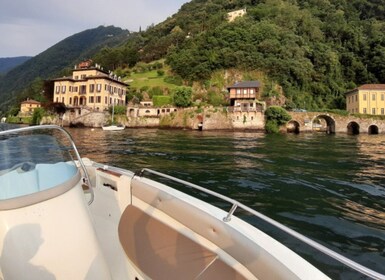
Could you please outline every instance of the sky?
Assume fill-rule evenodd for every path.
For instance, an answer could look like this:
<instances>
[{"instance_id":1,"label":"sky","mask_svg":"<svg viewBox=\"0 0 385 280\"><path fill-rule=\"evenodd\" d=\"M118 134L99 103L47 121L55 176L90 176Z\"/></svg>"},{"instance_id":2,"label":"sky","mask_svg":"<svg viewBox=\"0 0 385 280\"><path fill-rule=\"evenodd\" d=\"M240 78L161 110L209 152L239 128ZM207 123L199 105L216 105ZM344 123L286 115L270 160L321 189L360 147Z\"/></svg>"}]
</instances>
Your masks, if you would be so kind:
<instances>
[{"instance_id":1,"label":"sky","mask_svg":"<svg viewBox=\"0 0 385 280\"><path fill-rule=\"evenodd\" d=\"M142 31L152 24L160 23L177 12L184 3L190 2L187 0L74 0L0 0L0 58L22 56L34 56L44 51L55 44L70 36L88 29L95 28L101 25L107 26L111 25L132 31L138 31L141 26Z\"/></svg>"}]
</instances>

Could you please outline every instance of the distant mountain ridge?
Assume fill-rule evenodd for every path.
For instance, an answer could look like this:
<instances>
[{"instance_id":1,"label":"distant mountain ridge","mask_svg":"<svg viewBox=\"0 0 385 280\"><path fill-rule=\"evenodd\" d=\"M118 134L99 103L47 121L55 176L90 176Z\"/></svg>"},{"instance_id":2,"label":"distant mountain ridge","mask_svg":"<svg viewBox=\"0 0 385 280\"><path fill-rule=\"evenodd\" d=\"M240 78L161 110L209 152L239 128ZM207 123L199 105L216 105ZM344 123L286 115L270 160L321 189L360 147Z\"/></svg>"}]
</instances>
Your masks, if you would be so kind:
<instances>
[{"instance_id":1,"label":"distant mountain ridge","mask_svg":"<svg viewBox=\"0 0 385 280\"><path fill-rule=\"evenodd\" d=\"M90 58L103 48L110 47L114 47L118 46L127 40L130 35L130 31L112 26L99 26L99 27L81 32L71 36L59 42L45 51L7 72L4 76L0 76L0 115L9 110L11 106L15 104L20 97L23 90L37 78L42 79L48 79L56 77L84 59Z\"/></svg>"},{"instance_id":2,"label":"distant mountain ridge","mask_svg":"<svg viewBox=\"0 0 385 280\"><path fill-rule=\"evenodd\" d=\"M0 58L0 74L3 74L16 67L22 64L31 58L30 56L19 56L17 57L10 57Z\"/></svg>"}]
</instances>

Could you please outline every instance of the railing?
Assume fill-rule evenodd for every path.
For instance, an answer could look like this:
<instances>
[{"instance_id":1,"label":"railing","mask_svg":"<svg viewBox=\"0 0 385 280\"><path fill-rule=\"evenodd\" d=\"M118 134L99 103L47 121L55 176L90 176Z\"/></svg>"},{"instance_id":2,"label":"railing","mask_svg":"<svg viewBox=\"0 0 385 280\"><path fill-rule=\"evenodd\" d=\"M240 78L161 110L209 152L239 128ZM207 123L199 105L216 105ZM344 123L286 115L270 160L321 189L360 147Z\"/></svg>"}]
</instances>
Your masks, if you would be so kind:
<instances>
[{"instance_id":1,"label":"railing","mask_svg":"<svg viewBox=\"0 0 385 280\"><path fill-rule=\"evenodd\" d=\"M280 229L293 237L322 252L328 256L365 275L374 279L385 280L385 275L381 274L347 258L340 254L322 245L299 233L253 209L233 199L227 197L218 193L204 188L195 184L146 168L143 168L140 172L135 174L135 176L143 176L144 172L146 172L165 178L208 194L227 202L233 205L232 206L231 209L223 219L224 222L229 222L235 211L238 207L246 211L272 225Z\"/></svg>"},{"instance_id":2,"label":"railing","mask_svg":"<svg viewBox=\"0 0 385 280\"><path fill-rule=\"evenodd\" d=\"M240 106L228 106L230 107L226 107L228 108L228 112L262 112L262 108L256 107L245 107L247 108Z\"/></svg>"}]
</instances>

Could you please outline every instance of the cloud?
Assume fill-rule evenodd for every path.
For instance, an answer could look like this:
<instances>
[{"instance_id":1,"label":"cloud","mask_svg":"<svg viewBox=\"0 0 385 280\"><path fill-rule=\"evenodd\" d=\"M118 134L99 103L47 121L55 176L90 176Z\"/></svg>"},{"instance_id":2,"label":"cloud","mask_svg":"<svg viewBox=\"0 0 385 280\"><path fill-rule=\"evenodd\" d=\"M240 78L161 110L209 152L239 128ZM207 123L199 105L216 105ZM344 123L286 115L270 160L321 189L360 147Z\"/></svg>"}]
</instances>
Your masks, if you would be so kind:
<instances>
[{"instance_id":1,"label":"cloud","mask_svg":"<svg viewBox=\"0 0 385 280\"><path fill-rule=\"evenodd\" d=\"M50 0L2 0L6 3L0 8L0 33L3 37L0 41L0 57L9 57L27 55L34 56L67 37L90 28L95 28L101 25L112 25L133 31L137 31L140 26L143 30L150 25L159 23L178 11L178 10L187 0L164 0L166 1L148 0L135 1L131 0L68 0L64 1Z\"/></svg>"}]
</instances>

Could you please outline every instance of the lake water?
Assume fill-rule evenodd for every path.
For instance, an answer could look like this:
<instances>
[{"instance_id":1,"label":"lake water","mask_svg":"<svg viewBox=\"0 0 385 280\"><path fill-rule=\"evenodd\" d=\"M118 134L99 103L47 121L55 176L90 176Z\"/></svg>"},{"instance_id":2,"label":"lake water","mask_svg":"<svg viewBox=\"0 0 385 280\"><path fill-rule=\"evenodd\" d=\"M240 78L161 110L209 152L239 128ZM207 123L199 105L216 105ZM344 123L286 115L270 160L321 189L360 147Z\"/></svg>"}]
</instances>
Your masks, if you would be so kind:
<instances>
[{"instance_id":1,"label":"lake water","mask_svg":"<svg viewBox=\"0 0 385 280\"><path fill-rule=\"evenodd\" d=\"M129 169L134 171L147 167L186 180L231 197L274 219L316 241L380 273L385 274L385 135L363 135L351 136L342 134L332 135L321 134L273 135L251 132L168 130L150 129L128 129L117 132L109 132L98 129L67 129L73 137L81 155L102 163ZM239 215L274 237L313 263L333 279L366 279L360 275L282 233L263 222L252 218L240 212ZM206 198L215 205L224 206L212 198Z\"/></svg>"}]
</instances>

